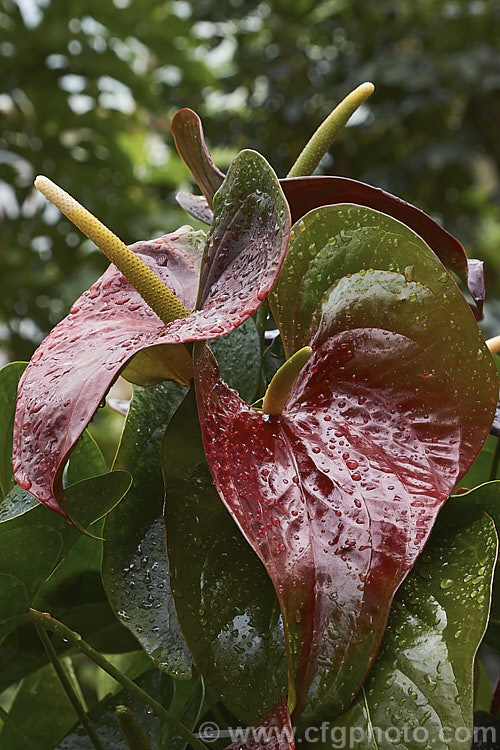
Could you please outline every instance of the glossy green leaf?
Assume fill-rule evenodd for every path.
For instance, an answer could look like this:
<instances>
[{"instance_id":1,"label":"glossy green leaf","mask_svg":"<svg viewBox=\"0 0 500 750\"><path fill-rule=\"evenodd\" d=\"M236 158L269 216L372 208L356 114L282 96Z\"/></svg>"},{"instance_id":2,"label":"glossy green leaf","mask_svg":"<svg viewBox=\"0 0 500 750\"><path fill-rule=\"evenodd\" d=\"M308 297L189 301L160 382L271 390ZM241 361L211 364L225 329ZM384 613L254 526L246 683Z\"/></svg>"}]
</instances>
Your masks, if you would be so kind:
<instances>
[{"instance_id":1,"label":"glossy green leaf","mask_svg":"<svg viewBox=\"0 0 500 750\"><path fill-rule=\"evenodd\" d=\"M12 440L16 400L18 382L28 363L18 362L13 362L0 369L0 493L5 496L14 485L12 465Z\"/></svg>"},{"instance_id":2,"label":"glossy green leaf","mask_svg":"<svg viewBox=\"0 0 500 750\"><path fill-rule=\"evenodd\" d=\"M456 518L467 519L484 511L493 519L497 532L500 537L500 480L495 480L490 482L486 482L466 493L454 495L445 507L446 514L443 515L443 522L447 520L451 523L455 522ZM499 564L496 566L489 623L485 639L488 645L500 652L500 575Z\"/></svg>"},{"instance_id":3,"label":"glossy green leaf","mask_svg":"<svg viewBox=\"0 0 500 750\"><path fill-rule=\"evenodd\" d=\"M35 506L22 514L0 524L0 575L2 579L0 607L0 636L4 635L15 623L15 618L23 613L30 605L39 589L61 560L80 536L77 530L33 499ZM75 515L84 527L95 521L117 504L130 487L130 476L121 471L107 474L77 483L68 488L67 496Z\"/></svg>"},{"instance_id":4,"label":"glossy green leaf","mask_svg":"<svg viewBox=\"0 0 500 750\"><path fill-rule=\"evenodd\" d=\"M347 329L376 327L405 335L427 351L435 361L437 370L446 372L448 395L456 390L460 393L459 409L464 423L462 446L481 444L485 427L489 428L498 396L498 378L497 369L468 306L454 281L435 255L420 237L402 223L382 213L360 206L342 204L322 207L307 214L293 228L289 250L278 281L270 297L272 309L282 334L287 356L309 343L316 348L329 337Z\"/></svg>"},{"instance_id":5,"label":"glossy green leaf","mask_svg":"<svg viewBox=\"0 0 500 750\"><path fill-rule=\"evenodd\" d=\"M41 750L52 750L58 742L71 727L77 718L76 714L56 674L52 665L47 665L23 680L9 711L10 715L29 737L33 739ZM4 727L0 734L0 747L4 750L26 750L19 737L8 728ZM65 660L64 667L71 672L71 665L69 660Z\"/></svg>"},{"instance_id":6,"label":"glossy green leaf","mask_svg":"<svg viewBox=\"0 0 500 750\"><path fill-rule=\"evenodd\" d=\"M273 707L287 690L286 660L280 610L272 584L262 564L244 540L236 525L223 505L214 487L205 459L193 393L184 401L171 423L165 437L163 463L167 493L165 516L171 576L170 581L180 623L194 658L210 687L234 715L251 725L256 724Z\"/></svg>"},{"instance_id":7,"label":"glossy green leaf","mask_svg":"<svg viewBox=\"0 0 500 750\"><path fill-rule=\"evenodd\" d=\"M445 747L449 750L465 750L470 747L473 721L473 664L476 651L484 633L488 617L491 583L497 552L497 536L491 518L484 514L465 526L457 521L456 529L440 522L414 569L395 597L381 648L370 675L354 703L328 730L333 733L329 742L310 745L330 750L343 731L354 740L350 747L361 750L391 750L395 747L407 750L415 750L428 746Z\"/></svg>"},{"instance_id":8,"label":"glossy green leaf","mask_svg":"<svg viewBox=\"0 0 500 750\"><path fill-rule=\"evenodd\" d=\"M101 451L97 444L88 431L85 431L72 452L68 464L66 476L66 484L69 485L82 480L103 474L107 471L106 463Z\"/></svg>"},{"instance_id":9,"label":"glossy green leaf","mask_svg":"<svg viewBox=\"0 0 500 750\"><path fill-rule=\"evenodd\" d=\"M195 673L189 681L185 681L173 680L173 695L169 710L180 720L183 725L191 731L194 730L198 722L204 701L205 693L204 684L199 674ZM166 725L163 729L160 746L160 750L185 750L187 743L182 738L175 734L175 730Z\"/></svg>"},{"instance_id":10,"label":"glossy green leaf","mask_svg":"<svg viewBox=\"0 0 500 750\"><path fill-rule=\"evenodd\" d=\"M250 318L228 335L211 341L211 346L221 366L222 376L230 386L238 390L242 398L248 403L252 403L256 396L260 379L261 357L260 340L258 330L253 318Z\"/></svg>"},{"instance_id":11,"label":"glossy green leaf","mask_svg":"<svg viewBox=\"0 0 500 750\"><path fill-rule=\"evenodd\" d=\"M177 677L189 678L191 671L191 658L178 625L168 583L168 568L162 512L164 497L164 487L160 464L160 447L166 427L185 395L185 387L172 383L162 383L148 388L134 387L132 400L114 468L128 468L133 475L133 485L124 501L107 517L104 531L105 539L102 570L104 585L112 607L121 621L135 636L157 666Z\"/></svg>"}]
</instances>

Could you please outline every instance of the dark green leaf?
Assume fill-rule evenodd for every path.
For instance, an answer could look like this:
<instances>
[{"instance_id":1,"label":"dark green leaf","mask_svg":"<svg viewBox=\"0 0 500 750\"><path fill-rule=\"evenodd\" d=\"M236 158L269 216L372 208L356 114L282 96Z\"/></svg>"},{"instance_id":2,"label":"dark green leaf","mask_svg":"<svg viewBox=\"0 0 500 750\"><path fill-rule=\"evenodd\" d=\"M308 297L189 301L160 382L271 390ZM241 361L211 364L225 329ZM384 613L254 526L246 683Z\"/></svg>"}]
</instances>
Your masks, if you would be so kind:
<instances>
[{"instance_id":1,"label":"dark green leaf","mask_svg":"<svg viewBox=\"0 0 500 750\"><path fill-rule=\"evenodd\" d=\"M132 709L154 749L158 750L162 728L162 722L151 710L146 708L137 698L125 689L103 701L96 707L89 712L89 717L101 740L106 750L130 750L118 726L116 719L116 705L125 705ZM150 695L168 708L173 691L171 678L156 670L150 670L136 680L137 684ZM79 725L57 745L57 750L89 750L89 739L84 729Z\"/></svg>"},{"instance_id":2,"label":"dark green leaf","mask_svg":"<svg viewBox=\"0 0 500 750\"><path fill-rule=\"evenodd\" d=\"M357 739L350 747L362 750L391 750L396 746L412 750L438 740L444 727L447 749L462 750L470 746L472 737L472 706L473 664L476 651L484 633L488 617L491 581L497 554L497 538L493 524L489 516L483 515L469 524L452 529L439 522L416 567L395 597L381 648L371 672L356 701L330 728L334 740L344 730ZM333 741L311 747L335 748Z\"/></svg>"},{"instance_id":3,"label":"dark green leaf","mask_svg":"<svg viewBox=\"0 0 500 750\"><path fill-rule=\"evenodd\" d=\"M236 389L247 403L251 403L255 398L260 378L261 355L259 334L253 318L249 319L228 335L211 341L211 346L221 366L222 376L230 386Z\"/></svg>"},{"instance_id":4,"label":"dark green leaf","mask_svg":"<svg viewBox=\"0 0 500 750\"><path fill-rule=\"evenodd\" d=\"M189 730L193 731L198 722L205 695L204 684L198 673L195 673L189 681L185 681L173 680L173 695L171 704L169 709L181 722ZM163 730L160 746L160 750L184 750L187 746L185 740L178 736L171 727L165 726Z\"/></svg>"},{"instance_id":5,"label":"dark green leaf","mask_svg":"<svg viewBox=\"0 0 500 750\"><path fill-rule=\"evenodd\" d=\"M192 392L184 401L171 423L165 437L163 462L167 492L165 511L168 553L171 569L170 581L180 623L194 658L209 686L237 717L251 725L256 723L273 707L287 690L286 660L280 610L272 584L263 566L245 541L218 496L205 461L194 397Z\"/></svg>"},{"instance_id":6,"label":"dark green leaf","mask_svg":"<svg viewBox=\"0 0 500 750\"><path fill-rule=\"evenodd\" d=\"M148 654L160 668L177 677L189 678L191 668L191 658L178 625L168 583L168 571L162 514L164 491L160 462L160 447L167 425L184 397L186 388L174 383L162 383L148 388L134 387L133 396L115 464L116 468L128 468L133 475L133 485L123 502L107 517L104 531L103 582L112 607L121 621L135 636Z\"/></svg>"},{"instance_id":7,"label":"dark green leaf","mask_svg":"<svg viewBox=\"0 0 500 750\"><path fill-rule=\"evenodd\" d=\"M3 579L0 619L0 634L4 636L15 623L13 619L22 614L30 605L38 590L80 536L79 532L60 517L35 501L36 505L26 512L0 524L0 574ZM82 481L68 488L67 496L75 515L84 527L95 521L117 504L130 485L130 476L121 471Z\"/></svg>"},{"instance_id":8,"label":"dark green leaf","mask_svg":"<svg viewBox=\"0 0 500 750\"><path fill-rule=\"evenodd\" d=\"M106 473L107 468L105 460L100 449L95 441L89 433L85 431L72 452L68 464L66 476L66 483L70 485L76 482Z\"/></svg>"},{"instance_id":9,"label":"dark green leaf","mask_svg":"<svg viewBox=\"0 0 500 750\"><path fill-rule=\"evenodd\" d=\"M490 680L481 660L476 657L474 676L474 711L484 711L489 712L493 695L493 690Z\"/></svg>"},{"instance_id":10,"label":"dark green leaf","mask_svg":"<svg viewBox=\"0 0 500 750\"><path fill-rule=\"evenodd\" d=\"M13 702L9 712L11 716L27 735L33 739L42 750L52 750L57 743L75 722L77 716L56 674L52 665L47 665L23 680ZM0 745L3 750L25 750L18 736L5 726L0 734ZM71 668L70 662L65 662L65 669Z\"/></svg>"}]
</instances>

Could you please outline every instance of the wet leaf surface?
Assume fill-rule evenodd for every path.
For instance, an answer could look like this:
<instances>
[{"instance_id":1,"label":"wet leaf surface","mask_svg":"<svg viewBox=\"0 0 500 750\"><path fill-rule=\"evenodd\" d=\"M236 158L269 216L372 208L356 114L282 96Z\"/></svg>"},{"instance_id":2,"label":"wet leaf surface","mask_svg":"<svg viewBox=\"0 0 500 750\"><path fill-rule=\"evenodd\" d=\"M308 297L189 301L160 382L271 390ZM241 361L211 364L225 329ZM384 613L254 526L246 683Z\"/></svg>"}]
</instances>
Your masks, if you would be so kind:
<instances>
[{"instance_id":1,"label":"wet leaf surface","mask_svg":"<svg viewBox=\"0 0 500 750\"><path fill-rule=\"evenodd\" d=\"M157 666L175 676L187 678L191 672L191 658L178 625L168 582L168 569L162 513L164 498L164 487L160 462L161 442L169 422L185 395L187 389L175 383L166 383L148 388L134 387L133 396L114 468L129 468L133 473L133 485L123 502L107 517L104 532L105 539L102 572L104 585L112 607L121 621L134 635Z\"/></svg>"},{"instance_id":2,"label":"wet leaf surface","mask_svg":"<svg viewBox=\"0 0 500 750\"><path fill-rule=\"evenodd\" d=\"M280 183L290 208L293 223L297 222L310 211L321 206L349 203L374 209L399 220L424 239L444 264L458 276L467 287L476 304L475 309L476 317L480 319L485 296L483 261L468 258L461 243L421 209L377 187L349 178L325 175L313 175L281 179ZM177 195L178 204L189 213L207 224L211 223L212 196L220 184L224 176L214 164L206 147L201 120L192 110L184 109L178 112L174 118L173 130L178 151L188 167L204 196L198 196L183 192Z\"/></svg>"},{"instance_id":3,"label":"wet leaf surface","mask_svg":"<svg viewBox=\"0 0 500 750\"><path fill-rule=\"evenodd\" d=\"M443 522L455 523L457 519L461 519L465 522L483 512L487 513L492 518L497 532L500 536L500 481L497 480L481 484L468 492L455 495L450 499L445 509L446 513L443 517ZM488 629L485 638L485 642L496 650L500 650L500 570L496 567Z\"/></svg>"},{"instance_id":4,"label":"wet leaf surface","mask_svg":"<svg viewBox=\"0 0 500 750\"><path fill-rule=\"evenodd\" d=\"M17 436L13 439L18 482L53 509L59 510L62 499L62 474L65 462L76 441L94 414L114 379L135 353L153 344L161 343L161 333L166 327L114 266L110 265L101 278L76 301L69 316L56 326L35 353L20 385L20 399L17 410ZM184 232L168 235L156 241L137 243L131 247L160 277L188 308L194 308L203 240L198 233Z\"/></svg>"},{"instance_id":5,"label":"wet leaf surface","mask_svg":"<svg viewBox=\"0 0 500 750\"><path fill-rule=\"evenodd\" d=\"M52 509L67 517L62 489L62 474L65 462L73 446L100 404L111 384L133 355L153 345L177 345L183 342L214 338L230 332L253 314L267 295L278 275L288 244L290 221L288 208L276 176L263 157L252 151L243 151L235 158L214 200L214 219L203 256L196 310L187 317L176 320L165 326L113 265L75 304L69 316L53 330L34 354L21 382L14 432L14 471L17 481ZM167 235L156 242L137 243L132 247L176 295L188 310L193 309L198 283L201 233L184 227L177 234ZM186 382L191 373L179 373L179 382Z\"/></svg>"},{"instance_id":6,"label":"wet leaf surface","mask_svg":"<svg viewBox=\"0 0 500 750\"><path fill-rule=\"evenodd\" d=\"M297 379L282 415L270 416L249 408L221 379L215 362L207 346L197 345L195 352L195 381L206 455L218 492L273 580L283 613L291 674L299 699L297 714L302 725L334 716L349 704L363 681L379 646L393 594L415 561L430 532L438 511L449 495L464 465L473 460L477 446L469 452L460 442L462 418L459 407L460 394L451 396L446 375L422 347L400 334L375 329L355 330L338 333L317 349Z\"/></svg>"},{"instance_id":7,"label":"wet leaf surface","mask_svg":"<svg viewBox=\"0 0 500 750\"><path fill-rule=\"evenodd\" d=\"M380 650L372 670L354 703L328 730L334 732L330 741L306 745L328 750L339 746L335 743L343 735L354 739L350 747L361 750L392 750L395 746L404 750L437 746L452 750L469 750L473 731L472 697L474 657L487 623L491 583L497 552L497 536L491 519L484 514L470 524L458 524L454 529L438 524L421 558L395 597Z\"/></svg>"},{"instance_id":8,"label":"wet leaf surface","mask_svg":"<svg viewBox=\"0 0 500 750\"><path fill-rule=\"evenodd\" d=\"M232 387L237 389L241 396L247 403L251 403L255 400L260 381L261 359L260 337L253 318L249 318L245 323L226 336L212 340L211 345L221 368L222 377Z\"/></svg>"},{"instance_id":9,"label":"wet leaf surface","mask_svg":"<svg viewBox=\"0 0 500 750\"><path fill-rule=\"evenodd\" d=\"M280 181L290 207L293 223L297 222L309 211L320 206L350 203L374 209L397 219L411 229L423 239L436 254L445 266L456 273L468 288L479 309L480 314L484 300L484 275L481 261L468 261L465 251L460 242L423 211L401 199L379 188L348 178L333 176L311 176L285 179Z\"/></svg>"},{"instance_id":10,"label":"wet leaf surface","mask_svg":"<svg viewBox=\"0 0 500 750\"><path fill-rule=\"evenodd\" d=\"M167 494L165 513L167 544L171 573L170 582L180 624L195 660L211 689L238 719L251 725L258 722L285 693L287 685L286 662L281 616L273 586L262 564L246 542L216 492L205 460L193 394L189 394L172 420L164 441L163 462Z\"/></svg>"},{"instance_id":11,"label":"wet leaf surface","mask_svg":"<svg viewBox=\"0 0 500 750\"><path fill-rule=\"evenodd\" d=\"M498 396L498 377L495 365L471 312L456 284L435 256L416 234L395 219L365 208L347 205L326 207L310 213L294 227L290 248L279 280L270 299L288 356L308 343L315 347L337 332L351 328L378 327L408 336L426 351L431 358L429 373L437 372L448 381L443 391L460 394L459 403L463 425L464 468L468 468L479 451L492 419Z\"/></svg>"}]
</instances>

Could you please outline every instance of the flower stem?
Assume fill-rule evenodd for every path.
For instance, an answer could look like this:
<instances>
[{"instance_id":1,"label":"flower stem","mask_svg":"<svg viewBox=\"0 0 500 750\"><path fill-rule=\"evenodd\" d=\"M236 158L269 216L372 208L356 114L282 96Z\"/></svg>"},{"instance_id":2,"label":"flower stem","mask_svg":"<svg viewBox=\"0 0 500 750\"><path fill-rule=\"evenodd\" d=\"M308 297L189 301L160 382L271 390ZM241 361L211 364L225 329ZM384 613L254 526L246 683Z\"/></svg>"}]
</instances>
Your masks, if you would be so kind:
<instances>
[{"instance_id":1,"label":"flower stem","mask_svg":"<svg viewBox=\"0 0 500 750\"><path fill-rule=\"evenodd\" d=\"M81 636L61 622L53 618L48 614L31 609L24 615L23 620L34 624L51 631L78 649L135 696L140 701L151 708L154 713L163 721L174 729L178 735L184 739L193 750L207 750L207 746L191 733L178 719L147 693L143 690L91 646L83 640Z\"/></svg>"},{"instance_id":2,"label":"flower stem","mask_svg":"<svg viewBox=\"0 0 500 750\"><path fill-rule=\"evenodd\" d=\"M288 173L288 177L295 177L307 175L312 175L324 154L328 151L334 141L352 115L366 100L374 92L374 85L369 82L365 82L352 91L331 113L322 123L310 139Z\"/></svg>"},{"instance_id":3,"label":"flower stem","mask_svg":"<svg viewBox=\"0 0 500 750\"><path fill-rule=\"evenodd\" d=\"M162 321L166 324L174 320L188 316L189 312L171 290L167 288L151 269L110 230L70 195L45 176L38 176L35 181L35 187L63 213L68 219L99 247L109 260L114 263L117 267Z\"/></svg>"},{"instance_id":4,"label":"flower stem","mask_svg":"<svg viewBox=\"0 0 500 750\"><path fill-rule=\"evenodd\" d=\"M55 671L71 703L95 750L105 750L96 731L90 722L85 708L73 687L64 667L59 658L45 629L39 625L35 625L36 630L44 648L51 661Z\"/></svg>"},{"instance_id":5,"label":"flower stem","mask_svg":"<svg viewBox=\"0 0 500 750\"><path fill-rule=\"evenodd\" d=\"M118 724L130 750L152 750L149 742L134 712L129 707L122 705L116 706L116 715Z\"/></svg>"},{"instance_id":6,"label":"flower stem","mask_svg":"<svg viewBox=\"0 0 500 750\"><path fill-rule=\"evenodd\" d=\"M4 723L4 725L24 743L24 746L30 750L41 750L40 745L27 735L26 735L24 731L10 715L0 705L0 721Z\"/></svg>"}]
</instances>

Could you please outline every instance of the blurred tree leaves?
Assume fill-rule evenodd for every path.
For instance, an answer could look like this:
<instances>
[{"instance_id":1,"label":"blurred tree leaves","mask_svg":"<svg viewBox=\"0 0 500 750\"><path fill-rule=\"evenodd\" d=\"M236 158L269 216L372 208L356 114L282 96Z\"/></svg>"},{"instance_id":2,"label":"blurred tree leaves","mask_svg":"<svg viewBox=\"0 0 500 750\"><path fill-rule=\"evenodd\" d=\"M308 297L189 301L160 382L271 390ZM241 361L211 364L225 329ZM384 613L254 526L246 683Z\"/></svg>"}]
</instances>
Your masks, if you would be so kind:
<instances>
[{"instance_id":1,"label":"blurred tree leaves","mask_svg":"<svg viewBox=\"0 0 500 750\"><path fill-rule=\"evenodd\" d=\"M203 86L214 79L196 55L198 41L177 2L80 0L24 2L0 1L0 41L2 89L0 100L2 127L0 142L0 199L4 218L1 243L2 272L0 284L1 312L11 356L27 358L40 337L65 313L70 303L106 266L106 260L30 187L37 173L49 175L116 230L126 242L172 230L186 219L175 206L172 191L186 176L184 168L165 141L171 114L188 101L198 107Z\"/></svg>"},{"instance_id":2,"label":"blurred tree leaves","mask_svg":"<svg viewBox=\"0 0 500 750\"><path fill-rule=\"evenodd\" d=\"M39 171L56 180L129 242L172 230L189 220L175 207L174 192L190 178L174 152L168 129L171 115L179 107L190 106L203 117L207 138L219 166L223 169L238 148L253 147L265 154L283 177L311 133L341 97L363 80L374 80L377 92L357 114L322 164L320 170L357 178L388 189L431 213L464 243L470 255L487 259L489 295L500 299L500 265L497 258L500 235L500 144L496 135L500 112L500 6L496 0L415 0L411 2L347 0L275 0L262 3L248 0L142 0L136 3L129 0L39 0L31 2L0 0L1 62L0 208L3 212L0 289L0 318L9 356L28 357L36 341L65 313L70 303L105 265L105 260L33 192L30 185ZM500 302L487 306L489 332L500 330Z\"/></svg>"}]
</instances>

